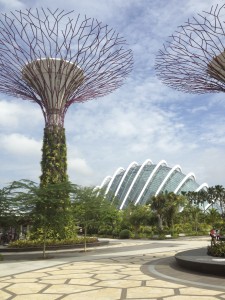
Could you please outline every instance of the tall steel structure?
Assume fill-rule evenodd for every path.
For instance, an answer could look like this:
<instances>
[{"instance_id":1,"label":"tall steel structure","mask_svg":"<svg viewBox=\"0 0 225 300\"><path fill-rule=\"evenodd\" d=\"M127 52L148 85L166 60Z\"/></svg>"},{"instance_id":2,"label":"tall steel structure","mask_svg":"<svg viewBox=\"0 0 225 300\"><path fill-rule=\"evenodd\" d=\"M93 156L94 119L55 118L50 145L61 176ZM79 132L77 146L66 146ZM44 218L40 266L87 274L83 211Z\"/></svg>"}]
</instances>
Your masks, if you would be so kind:
<instances>
[{"instance_id":1,"label":"tall steel structure","mask_svg":"<svg viewBox=\"0 0 225 300\"><path fill-rule=\"evenodd\" d=\"M225 92L225 19L224 15L225 11L225 4L221 6L212 6L210 10L201 14L189 20L183 25L178 27L178 30L171 36L169 41L164 45L164 49L160 50L156 58L156 72L158 77L167 85L178 90L190 93L202 93Z\"/></svg>"},{"instance_id":2,"label":"tall steel structure","mask_svg":"<svg viewBox=\"0 0 225 300\"><path fill-rule=\"evenodd\" d=\"M45 129L43 147L41 184L44 184L67 181L66 145L64 128L64 118L67 110L71 104L85 101L107 95L122 85L126 77L132 69L133 59L131 50L127 49L126 42L118 33L94 19L84 17L83 19L78 15L74 15L73 11L65 12L57 9L53 11L41 9L33 10L29 9L24 11L17 11L1 15L0 22L0 92L16 97L35 102L41 107L45 121Z\"/></svg>"}]
</instances>

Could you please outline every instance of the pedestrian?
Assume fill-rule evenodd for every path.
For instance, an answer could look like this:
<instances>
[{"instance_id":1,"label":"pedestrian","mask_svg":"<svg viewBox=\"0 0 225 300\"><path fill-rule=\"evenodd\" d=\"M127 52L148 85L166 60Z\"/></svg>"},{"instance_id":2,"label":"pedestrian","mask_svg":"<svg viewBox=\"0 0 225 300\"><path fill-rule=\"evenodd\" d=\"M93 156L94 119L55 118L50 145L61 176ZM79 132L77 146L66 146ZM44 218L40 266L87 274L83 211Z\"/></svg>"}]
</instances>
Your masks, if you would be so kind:
<instances>
[{"instance_id":1,"label":"pedestrian","mask_svg":"<svg viewBox=\"0 0 225 300\"><path fill-rule=\"evenodd\" d=\"M211 245L215 245L216 243L216 229L214 228L213 227L210 231L211 241Z\"/></svg>"},{"instance_id":2,"label":"pedestrian","mask_svg":"<svg viewBox=\"0 0 225 300\"><path fill-rule=\"evenodd\" d=\"M220 238L220 230L216 229L216 240L219 240Z\"/></svg>"}]
</instances>

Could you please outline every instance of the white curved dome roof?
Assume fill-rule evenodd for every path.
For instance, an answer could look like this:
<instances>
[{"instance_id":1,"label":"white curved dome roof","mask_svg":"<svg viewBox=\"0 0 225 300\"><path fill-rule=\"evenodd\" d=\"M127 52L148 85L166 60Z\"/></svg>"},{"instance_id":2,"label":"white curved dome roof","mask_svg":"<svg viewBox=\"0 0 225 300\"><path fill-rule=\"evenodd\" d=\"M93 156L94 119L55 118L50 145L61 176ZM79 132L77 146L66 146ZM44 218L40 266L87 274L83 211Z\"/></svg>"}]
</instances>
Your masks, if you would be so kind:
<instances>
[{"instance_id":1,"label":"white curved dome roof","mask_svg":"<svg viewBox=\"0 0 225 300\"><path fill-rule=\"evenodd\" d=\"M171 168L168 166L166 160L161 160L158 164L154 164L149 158L143 164L139 164L136 162L132 162L126 169L119 167L112 176L107 176L102 182L99 188L104 189L106 197L111 201L116 197L117 201L119 201L119 208L122 209L126 207L129 203L140 204L145 204L148 199L153 196L166 191L178 194L182 192L195 191L208 187L208 183L198 184L196 181L195 175L191 172L186 175L182 173L182 169L178 164Z\"/></svg>"}]
</instances>

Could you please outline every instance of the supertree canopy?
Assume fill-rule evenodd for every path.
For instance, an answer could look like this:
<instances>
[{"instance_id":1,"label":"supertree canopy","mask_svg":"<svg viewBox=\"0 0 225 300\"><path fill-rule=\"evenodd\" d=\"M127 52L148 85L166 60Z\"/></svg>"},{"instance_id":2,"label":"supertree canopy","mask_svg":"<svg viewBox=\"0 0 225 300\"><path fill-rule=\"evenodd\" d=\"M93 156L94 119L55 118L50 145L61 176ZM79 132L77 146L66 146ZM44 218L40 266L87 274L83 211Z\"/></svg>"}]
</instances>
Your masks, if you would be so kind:
<instances>
[{"instance_id":1,"label":"supertree canopy","mask_svg":"<svg viewBox=\"0 0 225 300\"><path fill-rule=\"evenodd\" d=\"M164 49L160 50L156 58L156 72L159 78L167 85L178 90L190 93L202 93L225 92L225 19L224 15L225 11L225 4L220 7L218 6L212 6L210 10L201 14L189 20L183 25L178 27L178 30L171 36L169 41L164 45Z\"/></svg>"},{"instance_id":2,"label":"supertree canopy","mask_svg":"<svg viewBox=\"0 0 225 300\"><path fill-rule=\"evenodd\" d=\"M1 15L0 22L0 92L16 97L35 102L41 107L45 121L42 164L41 184L67 181L67 167L65 134L63 126L65 114L69 106L73 103L82 102L107 95L122 85L126 77L131 71L133 62L132 51L126 48L126 42L118 33L94 19L85 17L81 19L80 15L76 15L72 12L56 11L40 9L17 11Z\"/></svg>"}]
</instances>

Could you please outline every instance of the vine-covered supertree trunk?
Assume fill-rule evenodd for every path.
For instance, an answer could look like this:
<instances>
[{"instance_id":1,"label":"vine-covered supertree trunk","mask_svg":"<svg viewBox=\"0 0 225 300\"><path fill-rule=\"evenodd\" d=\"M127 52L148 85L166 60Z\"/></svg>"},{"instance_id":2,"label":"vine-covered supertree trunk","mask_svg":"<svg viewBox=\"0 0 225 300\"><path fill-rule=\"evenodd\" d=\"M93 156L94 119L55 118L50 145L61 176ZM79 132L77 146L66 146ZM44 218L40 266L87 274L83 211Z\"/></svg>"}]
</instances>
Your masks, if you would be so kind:
<instances>
[{"instance_id":1,"label":"vine-covered supertree trunk","mask_svg":"<svg viewBox=\"0 0 225 300\"><path fill-rule=\"evenodd\" d=\"M65 128L55 125L44 128L44 132L41 167L42 169L42 174L40 177L40 186L42 195L42 199L46 200L37 204L36 209L37 216L42 216L42 218L36 218L33 230L36 237L42 235L43 235L43 224L46 228L46 238L60 239L73 238L76 234L72 213L70 207L71 205L68 191L67 190L68 179L67 170L67 149L66 145ZM43 216L44 218L44 224L43 221Z\"/></svg>"},{"instance_id":2,"label":"vine-covered supertree trunk","mask_svg":"<svg viewBox=\"0 0 225 300\"><path fill-rule=\"evenodd\" d=\"M67 167L67 149L66 144L65 129L59 126L51 126L44 129L44 133L42 153L42 160L41 164L42 170L42 174L40 177L41 185L46 186L47 184L51 184L63 182L68 182Z\"/></svg>"}]
</instances>

